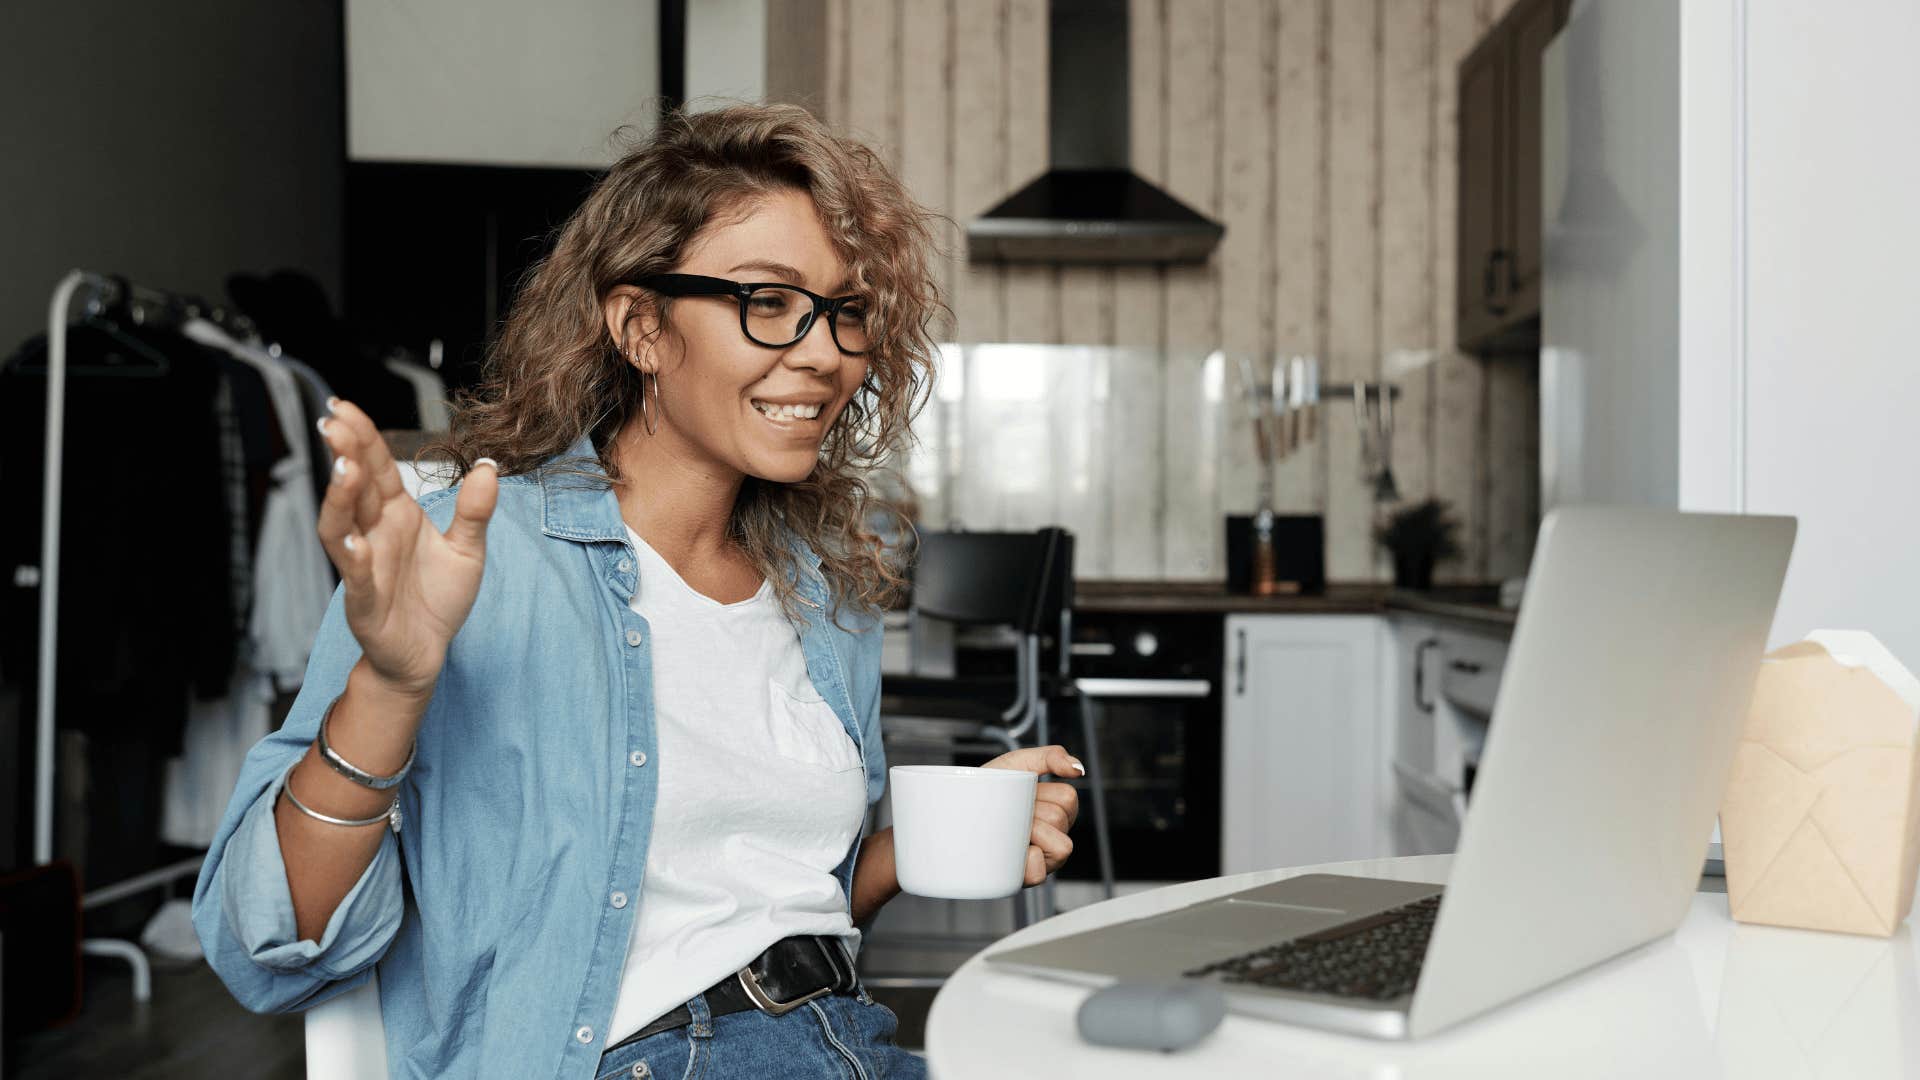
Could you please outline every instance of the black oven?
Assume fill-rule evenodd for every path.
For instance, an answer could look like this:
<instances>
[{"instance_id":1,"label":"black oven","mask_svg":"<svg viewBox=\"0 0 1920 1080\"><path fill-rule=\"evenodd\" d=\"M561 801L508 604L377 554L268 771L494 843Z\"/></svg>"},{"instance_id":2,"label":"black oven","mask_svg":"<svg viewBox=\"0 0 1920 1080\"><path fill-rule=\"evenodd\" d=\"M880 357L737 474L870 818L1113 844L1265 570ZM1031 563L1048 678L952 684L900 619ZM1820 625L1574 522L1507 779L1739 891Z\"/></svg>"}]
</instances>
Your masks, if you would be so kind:
<instances>
[{"instance_id":1,"label":"black oven","mask_svg":"<svg viewBox=\"0 0 1920 1080\"><path fill-rule=\"evenodd\" d=\"M1180 881L1219 876L1221 871L1223 623L1219 614L1093 611L1073 611L1069 666L1084 702L1094 710L1116 881ZM1075 830L1075 855L1060 872L1063 879L1100 880L1090 801L1083 798L1079 826ZM1075 748L1083 741L1077 717L1056 714L1051 726L1053 739Z\"/></svg>"}]
</instances>

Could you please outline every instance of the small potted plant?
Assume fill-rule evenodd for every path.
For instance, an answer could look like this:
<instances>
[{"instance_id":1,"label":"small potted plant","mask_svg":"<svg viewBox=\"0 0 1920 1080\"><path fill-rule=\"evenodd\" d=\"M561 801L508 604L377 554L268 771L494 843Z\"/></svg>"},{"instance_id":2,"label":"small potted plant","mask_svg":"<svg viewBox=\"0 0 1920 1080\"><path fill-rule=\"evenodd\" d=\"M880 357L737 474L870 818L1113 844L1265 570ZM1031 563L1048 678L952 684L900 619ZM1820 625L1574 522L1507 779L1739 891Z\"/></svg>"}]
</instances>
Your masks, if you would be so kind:
<instances>
[{"instance_id":1,"label":"small potted plant","mask_svg":"<svg viewBox=\"0 0 1920 1080\"><path fill-rule=\"evenodd\" d=\"M1428 499L1395 511L1378 522L1374 529L1374 539L1390 552L1393 560L1395 587L1411 589L1431 588L1434 568L1438 562L1462 553L1456 538L1458 523L1449 513L1448 505L1442 500Z\"/></svg>"}]
</instances>

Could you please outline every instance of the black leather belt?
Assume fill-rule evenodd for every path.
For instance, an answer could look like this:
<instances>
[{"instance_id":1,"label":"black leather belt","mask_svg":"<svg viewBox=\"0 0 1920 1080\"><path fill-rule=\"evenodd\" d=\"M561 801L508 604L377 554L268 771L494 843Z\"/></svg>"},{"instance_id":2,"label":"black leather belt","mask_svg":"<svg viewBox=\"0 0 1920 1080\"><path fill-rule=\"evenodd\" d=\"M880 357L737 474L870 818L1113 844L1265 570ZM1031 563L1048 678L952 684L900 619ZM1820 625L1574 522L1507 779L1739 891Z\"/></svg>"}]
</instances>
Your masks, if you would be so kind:
<instances>
[{"instance_id":1,"label":"black leather belt","mask_svg":"<svg viewBox=\"0 0 1920 1080\"><path fill-rule=\"evenodd\" d=\"M713 1017L754 1009L780 1016L814 999L833 993L851 993L858 984L854 969L838 937L796 935L775 943L742 969L714 984L702 994ZM684 1003L607 1049L606 1053L660 1032L691 1024L691 1011Z\"/></svg>"}]
</instances>

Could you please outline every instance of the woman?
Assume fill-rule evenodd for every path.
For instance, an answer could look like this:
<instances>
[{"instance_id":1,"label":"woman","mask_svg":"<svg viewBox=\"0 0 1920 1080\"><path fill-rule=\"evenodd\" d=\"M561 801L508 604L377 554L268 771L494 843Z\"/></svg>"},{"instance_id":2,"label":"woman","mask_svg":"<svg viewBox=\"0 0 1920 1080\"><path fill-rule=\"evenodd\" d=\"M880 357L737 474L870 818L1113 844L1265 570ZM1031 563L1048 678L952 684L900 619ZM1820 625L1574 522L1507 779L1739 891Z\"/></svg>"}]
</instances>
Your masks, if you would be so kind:
<instances>
[{"instance_id":1,"label":"woman","mask_svg":"<svg viewBox=\"0 0 1920 1080\"><path fill-rule=\"evenodd\" d=\"M927 268L927 216L865 147L838 139L798 107L741 107L669 119L599 183L528 280L446 448L462 482L414 502L404 494L386 445L361 410L337 401L321 430L338 457L318 530L343 579L316 640L304 686L283 728L254 747L195 890L195 922L213 968L257 1012L302 1009L364 982L377 963L389 1059L397 1076L918 1076L922 1063L891 1043L896 1019L852 975L859 930L897 890L890 832L858 837L886 776L878 728L880 609L900 580L866 519L876 508L861 473L901 444L935 351L926 329L939 305ZM1077 802L1069 785L1040 784L1026 881L1035 885L1066 859ZM1057 745L1004 755L992 765L1066 776L1084 771Z\"/></svg>"}]
</instances>

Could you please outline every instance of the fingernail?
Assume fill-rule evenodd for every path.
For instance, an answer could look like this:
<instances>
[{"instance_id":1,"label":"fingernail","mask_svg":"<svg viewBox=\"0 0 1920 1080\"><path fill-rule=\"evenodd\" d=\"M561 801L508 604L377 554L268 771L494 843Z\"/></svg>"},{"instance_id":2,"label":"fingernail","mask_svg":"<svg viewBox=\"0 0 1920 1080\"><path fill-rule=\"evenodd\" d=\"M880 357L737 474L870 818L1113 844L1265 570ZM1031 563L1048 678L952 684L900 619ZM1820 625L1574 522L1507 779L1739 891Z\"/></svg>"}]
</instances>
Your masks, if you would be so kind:
<instances>
[{"instance_id":1,"label":"fingernail","mask_svg":"<svg viewBox=\"0 0 1920 1080\"><path fill-rule=\"evenodd\" d=\"M344 537L343 543L346 549L350 552L356 550L356 543L354 535L350 533Z\"/></svg>"},{"instance_id":2,"label":"fingernail","mask_svg":"<svg viewBox=\"0 0 1920 1080\"><path fill-rule=\"evenodd\" d=\"M1078 759L1070 758L1070 763L1082 776L1086 775L1086 768Z\"/></svg>"},{"instance_id":3,"label":"fingernail","mask_svg":"<svg viewBox=\"0 0 1920 1080\"><path fill-rule=\"evenodd\" d=\"M335 458L332 469L335 476L345 476L347 465L347 459L343 456Z\"/></svg>"},{"instance_id":4,"label":"fingernail","mask_svg":"<svg viewBox=\"0 0 1920 1080\"><path fill-rule=\"evenodd\" d=\"M490 457L482 456L474 461L474 467L477 468L482 465L492 467L497 473L499 468L495 460Z\"/></svg>"},{"instance_id":5,"label":"fingernail","mask_svg":"<svg viewBox=\"0 0 1920 1080\"><path fill-rule=\"evenodd\" d=\"M331 396L326 399L326 406L330 415L334 413L339 400L337 397Z\"/></svg>"},{"instance_id":6,"label":"fingernail","mask_svg":"<svg viewBox=\"0 0 1920 1080\"><path fill-rule=\"evenodd\" d=\"M316 430L324 437L326 433L326 426L329 418L324 416L316 419Z\"/></svg>"}]
</instances>

